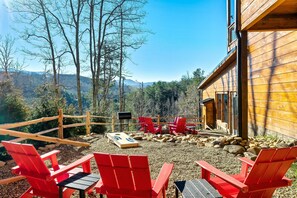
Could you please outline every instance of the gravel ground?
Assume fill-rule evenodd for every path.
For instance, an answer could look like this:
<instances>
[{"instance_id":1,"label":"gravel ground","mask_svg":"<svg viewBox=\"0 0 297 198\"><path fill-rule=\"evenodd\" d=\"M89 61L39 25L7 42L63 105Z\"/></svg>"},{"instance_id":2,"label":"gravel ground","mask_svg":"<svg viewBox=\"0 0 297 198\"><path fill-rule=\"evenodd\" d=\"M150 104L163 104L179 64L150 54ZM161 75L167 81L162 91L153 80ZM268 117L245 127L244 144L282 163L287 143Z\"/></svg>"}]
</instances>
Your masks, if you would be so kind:
<instances>
[{"instance_id":1,"label":"gravel ground","mask_svg":"<svg viewBox=\"0 0 297 198\"><path fill-rule=\"evenodd\" d=\"M237 173L240 169L240 163L233 154L229 154L221 149L210 148L206 147L197 147L196 145L186 144L164 143L144 141L140 141L141 147L135 148L121 149L111 143L108 143L106 138L98 134L97 136L89 140L92 145L88 148L79 148L67 145L60 145L55 148L62 151L58 156L59 162L62 164L68 164L89 153L98 152L105 152L123 154L148 154L151 172L151 176L154 180L156 178L164 162L173 163L174 165L174 169L170 179L169 188L167 192L167 197L174 197L175 193L173 185L173 181L180 180L187 180L201 177L200 176L200 168L196 166L194 162L197 160L205 160L219 169L229 174ZM0 197L7 198L19 197L29 186L25 180L6 185L0 185ZM297 182L294 181L293 186L286 188L278 189L273 197L282 197L289 198L297 197ZM7 178L13 176L10 172L10 168L16 164L12 162L0 168L0 179ZM297 173L289 171L287 176L296 181L297 177ZM94 160L92 160L92 168L93 172L98 173L96 165ZM99 197L99 195L92 195L89 197ZM78 197L77 193L72 197Z\"/></svg>"}]
</instances>

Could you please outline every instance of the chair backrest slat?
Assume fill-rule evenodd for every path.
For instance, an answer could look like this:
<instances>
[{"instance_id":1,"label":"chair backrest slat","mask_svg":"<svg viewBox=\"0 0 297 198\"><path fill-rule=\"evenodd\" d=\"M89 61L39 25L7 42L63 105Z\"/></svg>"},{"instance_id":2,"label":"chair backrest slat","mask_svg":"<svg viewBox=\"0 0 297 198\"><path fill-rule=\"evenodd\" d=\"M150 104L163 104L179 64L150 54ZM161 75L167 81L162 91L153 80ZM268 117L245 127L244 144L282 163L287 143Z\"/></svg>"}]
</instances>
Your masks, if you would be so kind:
<instances>
[{"instance_id":1,"label":"chair backrest slat","mask_svg":"<svg viewBox=\"0 0 297 198\"><path fill-rule=\"evenodd\" d=\"M128 156L122 155L111 155L111 158L113 165L114 172L117 180L118 185L118 189L130 190L134 190L134 183L132 174L132 170L131 170Z\"/></svg>"},{"instance_id":2,"label":"chair backrest slat","mask_svg":"<svg viewBox=\"0 0 297 198\"><path fill-rule=\"evenodd\" d=\"M94 155L100 174L104 187L110 195L115 195L124 194L128 196L129 193L132 196L138 193L138 191L146 191L150 194L152 186L151 183L149 167L148 160L147 156L137 156L133 155L133 156L113 154L99 153L94 153Z\"/></svg>"},{"instance_id":3,"label":"chair backrest slat","mask_svg":"<svg viewBox=\"0 0 297 198\"><path fill-rule=\"evenodd\" d=\"M133 171L133 176L136 190L151 190L152 184L151 185L151 180L149 166L148 157L146 156L130 156L130 159L131 167Z\"/></svg>"}]
</instances>

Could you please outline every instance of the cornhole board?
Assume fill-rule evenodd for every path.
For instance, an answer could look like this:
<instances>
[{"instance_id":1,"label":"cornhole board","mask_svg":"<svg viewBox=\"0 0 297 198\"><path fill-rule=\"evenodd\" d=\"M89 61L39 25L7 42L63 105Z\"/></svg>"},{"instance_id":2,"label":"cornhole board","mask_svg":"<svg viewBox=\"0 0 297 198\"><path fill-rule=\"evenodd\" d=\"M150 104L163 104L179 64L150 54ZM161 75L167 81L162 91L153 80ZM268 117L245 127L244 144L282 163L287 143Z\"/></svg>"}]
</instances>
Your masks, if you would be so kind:
<instances>
[{"instance_id":1,"label":"cornhole board","mask_svg":"<svg viewBox=\"0 0 297 198\"><path fill-rule=\"evenodd\" d=\"M123 148L137 147L139 146L139 142L134 139L125 133L123 132L116 132L114 133L107 133L107 135L108 139L114 142L118 147Z\"/></svg>"}]
</instances>

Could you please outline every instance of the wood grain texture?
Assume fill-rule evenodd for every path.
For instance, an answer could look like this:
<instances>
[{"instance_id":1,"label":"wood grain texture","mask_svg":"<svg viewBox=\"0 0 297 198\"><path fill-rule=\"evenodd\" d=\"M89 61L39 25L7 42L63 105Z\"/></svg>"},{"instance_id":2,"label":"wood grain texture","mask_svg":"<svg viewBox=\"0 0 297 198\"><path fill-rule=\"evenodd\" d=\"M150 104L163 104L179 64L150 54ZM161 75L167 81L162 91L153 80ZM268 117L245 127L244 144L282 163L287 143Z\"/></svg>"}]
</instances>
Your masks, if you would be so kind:
<instances>
[{"instance_id":1,"label":"wood grain texture","mask_svg":"<svg viewBox=\"0 0 297 198\"><path fill-rule=\"evenodd\" d=\"M254 0L247 5L245 8L246 4L242 4L241 19L242 30L247 30L263 18L273 10L279 6L280 4L284 2L284 0Z\"/></svg>"},{"instance_id":2,"label":"wood grain texture","mask_svg":"<svg viewBox=\"0 0 297 198\"><path fill-rule=\"evenodd\" d=\"M264 32L256 34L252 33L249 34L249 39L248 70L248 103L249 123L255 131L259 127L260 128L279 133L296 138L297 138L296 128L297 126L297 31L283 31L281 32Z\"/></svg>"}]
</instances>

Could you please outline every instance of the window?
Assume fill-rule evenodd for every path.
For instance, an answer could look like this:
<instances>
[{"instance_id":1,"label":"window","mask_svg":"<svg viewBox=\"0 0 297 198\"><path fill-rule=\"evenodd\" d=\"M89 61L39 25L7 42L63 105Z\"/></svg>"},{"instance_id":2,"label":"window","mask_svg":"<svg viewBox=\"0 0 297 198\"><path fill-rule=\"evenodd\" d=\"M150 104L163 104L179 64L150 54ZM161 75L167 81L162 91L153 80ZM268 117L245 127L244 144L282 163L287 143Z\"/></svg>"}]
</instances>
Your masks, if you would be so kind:
<instances>
[{"instance_id":1,"label":"window","mask_svg":"<svg viewBox=\"0 0 297 198\"><path fill-rule=\"evenodd\" d=\"M235 43L234 41L236 40L235 25L235 10L236 12L235 5L235 0L227 0L227 16L228 34L228 52L235 47Z\"/></svg>"},{"instance_id":2,"label":"window","mask_svg":"<svg viewBox=\"0 0 297 198\"><path fill-rule=\"evenodd\" d=\"M217 119L222 121L228 123L229 119L229 100L228 93L218 93L220 94L216 94L216 113Z\"/></svg>"}]
</instances>

